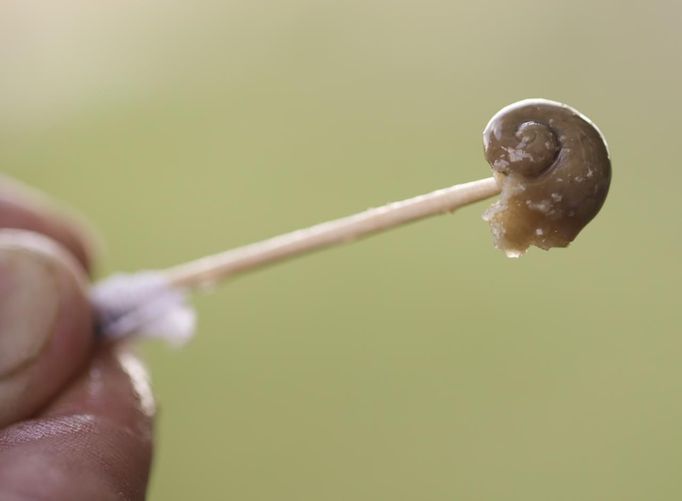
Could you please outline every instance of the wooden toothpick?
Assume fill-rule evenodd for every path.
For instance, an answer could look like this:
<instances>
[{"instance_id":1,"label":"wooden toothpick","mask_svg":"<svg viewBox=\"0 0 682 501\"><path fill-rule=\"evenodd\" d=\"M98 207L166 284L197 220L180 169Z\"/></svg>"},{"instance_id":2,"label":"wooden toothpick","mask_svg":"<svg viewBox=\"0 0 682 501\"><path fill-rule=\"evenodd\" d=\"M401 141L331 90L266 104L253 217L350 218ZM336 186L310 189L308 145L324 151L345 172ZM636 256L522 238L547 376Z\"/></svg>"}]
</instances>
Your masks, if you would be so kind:
<instances>
[{"instance_id":1,"label":"wooden toothpick","mask_svg":"<svg viewBox=\"0 0 682 501\"><path fill-rule=\"evenodd\" d=\"M189 303L189 293L193 290L207 288L229 278L320 249L349 242L431 216L451 212L461 207L492 197L501 191L493 177L439 190L402 201L394 202L353 215L323 223L221 253L199 259L164 270L139 272L131 274L116 274L95 285L91 292L91 300L97 317L99 335L105 339L113 340L129 337L160 337L175 345L184 344L195 333L196 313Z\"/></svg>"},{"instance_id":2,"label":"wooden toothpick","mask_svg":"<svg viewBox=\"0 0 682 501\"><path fill-rule=\"evenodd\" d=\"M349 216L288 233L221 253L205 257L170 268L162 272L172 286L188 289L210 286L237 275L320 249L350 242L415 221L435 215L449 213L459 208L497 195L501 191L493 177L456 185L401 201L394 202Z\"/></svg>"}]
</instances>

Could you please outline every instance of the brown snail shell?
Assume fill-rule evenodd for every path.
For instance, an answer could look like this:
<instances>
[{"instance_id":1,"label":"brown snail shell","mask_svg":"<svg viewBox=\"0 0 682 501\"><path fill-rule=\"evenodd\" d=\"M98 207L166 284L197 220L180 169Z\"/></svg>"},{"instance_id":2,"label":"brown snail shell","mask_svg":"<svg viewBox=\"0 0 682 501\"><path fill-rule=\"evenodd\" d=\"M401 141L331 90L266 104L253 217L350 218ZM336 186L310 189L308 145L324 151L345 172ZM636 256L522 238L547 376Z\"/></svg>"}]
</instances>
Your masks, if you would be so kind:
<instances>
[{"instance_id":1,"label":"brown snail shell","mask_svg":"<svg viewBox=\"0 0 682 501\"><path fill-rule=\"evenodd\" d=\"M567 246L596 215L602 206L608 193L611 177L611 165L607 145L600 131L588 118L567 105L543 99L527 99L505 107L490 120L483 133L485 155L501 188L501 198L483 215L491 227L496 246L512 257L519 257L531 245L544 249Z\"/></svg>"}]
</instances>

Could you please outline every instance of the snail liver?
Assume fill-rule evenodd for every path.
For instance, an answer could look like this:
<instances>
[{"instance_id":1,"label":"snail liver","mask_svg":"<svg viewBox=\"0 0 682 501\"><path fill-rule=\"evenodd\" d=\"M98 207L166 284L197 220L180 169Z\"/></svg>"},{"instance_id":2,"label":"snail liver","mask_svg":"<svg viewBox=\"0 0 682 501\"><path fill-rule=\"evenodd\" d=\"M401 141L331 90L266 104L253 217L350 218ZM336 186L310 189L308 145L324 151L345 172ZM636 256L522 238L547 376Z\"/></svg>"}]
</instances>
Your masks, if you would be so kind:
<instances>
[{"instance_id":1,"label":"snail liver","mask_svg":"<svg viewBox=\"0 0 682 501\"><path fill-rule=\"evenodd\" d=\"M490 224L496 246L512 257L521 256L531 244L545 250L555 247L566 247L600 210L608 193L611 176L611 166L606 142L597 127L586 117L567 105L543 99L527 99L502 108L490 121L483 132L485 156L493 171L501 190L501 197L483 216Z\"/></svg>"}]
</instances>

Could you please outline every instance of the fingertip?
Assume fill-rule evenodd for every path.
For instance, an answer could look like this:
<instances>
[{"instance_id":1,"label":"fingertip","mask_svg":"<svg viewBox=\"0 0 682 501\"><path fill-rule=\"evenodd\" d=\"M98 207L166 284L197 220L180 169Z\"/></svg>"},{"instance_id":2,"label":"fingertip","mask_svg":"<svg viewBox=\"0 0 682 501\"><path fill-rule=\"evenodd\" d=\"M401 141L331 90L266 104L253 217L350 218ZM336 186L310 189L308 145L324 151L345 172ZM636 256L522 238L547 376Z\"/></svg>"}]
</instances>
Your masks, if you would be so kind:
<instances>
[{"instance_id":1,"label":"fingertip","mask_svg":"<svg viewBox=\"0 0 682 501\"><path fill-rule=\"evenodd\" d=\"M93 320L87 292L87 283L82 270L73 257L56 243L41 235L19 230L0 230L0 426L30 416L47 403L65 385L69 382L84 365L93 343Z\"/></svg>"},{"instance_id":2,"label":"fingertip","mask_svg":"<svg viewBox=\"0 0 682 501\"><path fill-rule=\"evenodd\" d=\"M140 361L122 346L99 346L88 368L53 402L43 412L39 418L10 428L0 433L0 497L7 492L18 492L30 499L45 497L51 499L115 499L144 500L152 461L154 404L147 373ZM34 467L43 464L50 472L47 476Z\"/></svg>"}]
</instances>

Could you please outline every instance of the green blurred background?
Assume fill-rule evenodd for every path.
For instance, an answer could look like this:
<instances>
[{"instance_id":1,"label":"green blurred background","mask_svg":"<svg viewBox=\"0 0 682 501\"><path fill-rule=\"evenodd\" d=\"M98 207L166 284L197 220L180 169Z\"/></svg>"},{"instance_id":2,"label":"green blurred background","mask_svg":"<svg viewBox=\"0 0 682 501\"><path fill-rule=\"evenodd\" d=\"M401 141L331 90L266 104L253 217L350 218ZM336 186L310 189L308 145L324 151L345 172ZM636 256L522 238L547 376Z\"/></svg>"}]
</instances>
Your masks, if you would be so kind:
<instances>
[{"instance_id":1,"label":"green blurred background","mask_svg":"<svg viewBox=\"0 0 682 501\"><path fill-rule=\"evenodd\" d=\"M615 178L604 210L569 250L533 251L520 260L510 260L493 248L481 204L354 245L311 256L237 280L195 301L200 313L200 335L181 352L154 343L143 346L160 402L158 449L150 493L151 500L671 500L682 499L682 345L680 322L680 168L677 155L682 81L682 4L672 1L609 1L275 0L104 2L11 0L0 4L0 162L3 170L46 191L86 214L105 241L98 273L165 266L392 200L489 175L482 156L481 129L498 108L522 98L540 96L567 102L590 116L605 133L612 151Z\"/></svg>"}]
</instances>

